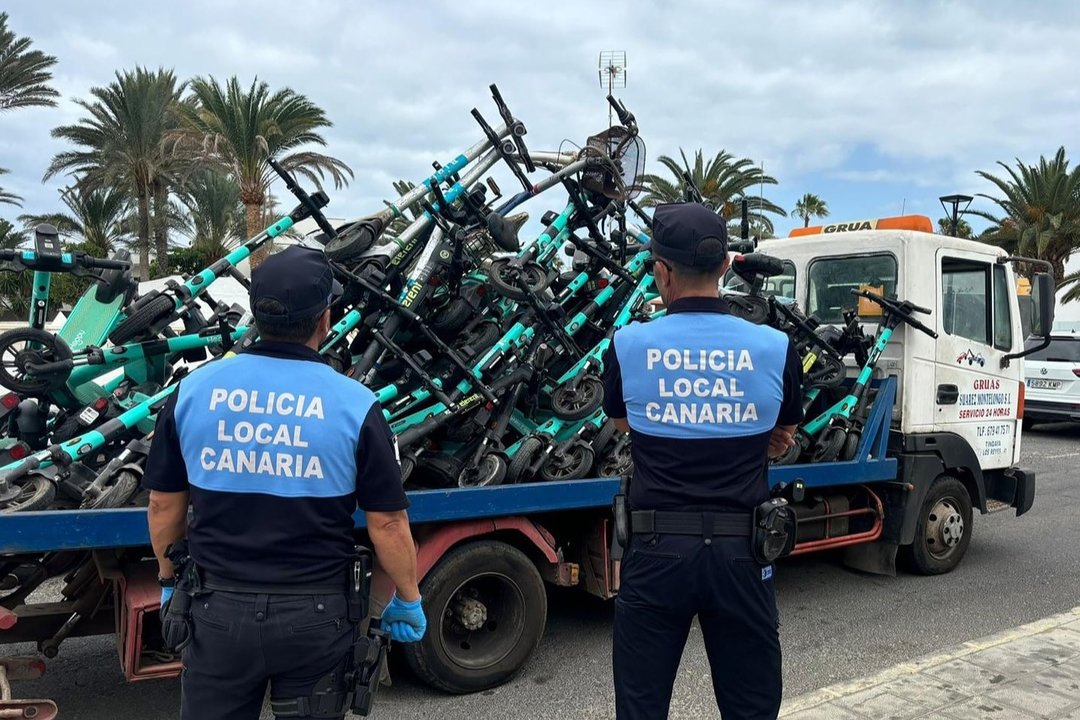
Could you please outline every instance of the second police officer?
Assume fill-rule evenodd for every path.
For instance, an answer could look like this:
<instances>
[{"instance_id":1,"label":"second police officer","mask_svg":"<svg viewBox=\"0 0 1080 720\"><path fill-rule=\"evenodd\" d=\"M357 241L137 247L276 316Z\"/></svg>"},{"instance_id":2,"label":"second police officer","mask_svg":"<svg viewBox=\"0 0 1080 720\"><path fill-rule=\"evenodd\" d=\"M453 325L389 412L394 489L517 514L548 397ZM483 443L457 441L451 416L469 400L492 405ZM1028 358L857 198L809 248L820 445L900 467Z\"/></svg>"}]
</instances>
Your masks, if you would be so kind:
<instances>
[{"instance_id":1,"label":"second police officer","mask_svg":"<svg viewBox=\"0 0 1080 720\"><path fill-rule=\"evenodd\" d=\"M754 509L770 499L766 475L769 454L778 454L791 445L795 427L801 419L801 363L785 333L732 316L717 291L728 264L726 227L723 218L699 203L661 204L654 213L650 263L667 316L619 329L605 358L605 411L621 430L631 432L634 473L629 486L630 542L623 561L615 617L613 663L618 720L666 719L675 678L693 619L698 617L708 657L717 704L725 720L771 720L777 717L781 698L781 657L772 565L755 559L750 540Z\"/></svg>"}]
</instances>

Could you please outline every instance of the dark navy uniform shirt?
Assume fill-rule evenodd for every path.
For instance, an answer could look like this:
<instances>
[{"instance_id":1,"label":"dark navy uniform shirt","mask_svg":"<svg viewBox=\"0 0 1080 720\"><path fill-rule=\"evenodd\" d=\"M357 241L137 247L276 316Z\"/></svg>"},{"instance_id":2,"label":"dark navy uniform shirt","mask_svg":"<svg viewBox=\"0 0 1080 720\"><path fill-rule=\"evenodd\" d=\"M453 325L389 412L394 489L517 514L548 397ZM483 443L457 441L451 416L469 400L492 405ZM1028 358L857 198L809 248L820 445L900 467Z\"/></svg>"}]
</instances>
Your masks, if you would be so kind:
<instances>
[{"instance_id":1,"label":"dark navy uniform shirt","mask_svg":"<svg viewBox=\"0 0 1080 720\"><path fill-rule=\"evenodd\" d=\"M605 411L609 417L629 420L634 468L629 500L634 509L746 511L768 499L767 456L771 432L776 425L797 425L802 418L801 361L785 334L770 327L756 325L727 313L727 304L720 298L693 297L672 302L665 316L646 323L634 323L617 331L604 359Z\"/></svg>"},{"instance_id":2,"label":"dark navy uniform shirt","mask_svg":"<svg viewBox=\"0 0 1080 720\"><path fill-rule=\"evenodd\" d=\"M262 341L237 356L209 363L183 380L159 415L143 482L148 489L169 492L189 491L193 514L186 533L192 558L206 571L240 583L281 585L322 584L343 578L353 554L353 514L358 506L365 511L398 511L409 507L401 482L395 439L371 390L329 368L318 353L302 345Z\"/></svg>"}]
</instances>

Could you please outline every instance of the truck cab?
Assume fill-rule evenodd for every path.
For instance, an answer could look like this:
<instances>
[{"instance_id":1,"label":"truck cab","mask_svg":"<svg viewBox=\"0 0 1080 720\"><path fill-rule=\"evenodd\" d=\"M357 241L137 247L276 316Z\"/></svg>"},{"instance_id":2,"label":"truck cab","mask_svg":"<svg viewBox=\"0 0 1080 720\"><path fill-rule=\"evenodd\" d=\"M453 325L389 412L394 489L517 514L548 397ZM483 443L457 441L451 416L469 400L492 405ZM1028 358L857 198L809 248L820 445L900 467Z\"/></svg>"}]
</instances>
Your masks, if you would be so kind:
<instances>
[{"instance_id":1,"label":"truck cab","mask_svg":"<svg viewBox=\"0 0 1080 720\"><path fill-rule=\"evenodd\" d=\"M1010 257L1003 249L974 241L933 234L929 217L909 216L797 229L789 238L762 241L756 250L784 260L784 272L770 279L763 289L792 301L822 324L842 325L846 309L855 309L866 333L872 335L881 319L882 309L851 294L861 289L912 302L931 310L919 319L937 334L936 338L901 324L883 351L874 371L875 380L894 377L897 393L890 426L889 453L900 462L897 489L885 491L887 526L880 543L890 546L886 559L900 547L915 547L917 569L931 573L948 571L960 561L971 535L971 508L985 513L1014 507L1018 516L1031 508L1034 496L1034 475L1019 468L1024 400L1025 327L1050 328L1053 314L1053 285L1048 276L1035 273L1032 284L1035 303L1018 303L1016 264L1030 261ZM847 359L849 378L859 372ZM1033 317L1021 318L1022 309Z\"/></svg>"}]
</instances>

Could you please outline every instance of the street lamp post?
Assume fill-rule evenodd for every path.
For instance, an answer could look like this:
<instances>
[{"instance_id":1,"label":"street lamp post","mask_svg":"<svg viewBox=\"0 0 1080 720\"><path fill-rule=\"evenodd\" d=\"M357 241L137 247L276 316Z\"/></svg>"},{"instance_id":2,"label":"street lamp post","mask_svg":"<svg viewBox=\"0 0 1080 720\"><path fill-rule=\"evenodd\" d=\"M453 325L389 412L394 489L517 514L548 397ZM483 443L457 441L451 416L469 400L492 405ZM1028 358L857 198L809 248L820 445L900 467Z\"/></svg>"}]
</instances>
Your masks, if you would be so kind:
<instances>
[{"instance_id":1,"label":"street lamp post","mask_svg":"<svg viewBox=\"0 0 1080 720\"><path fill-rule=\"evenodd\" d=\"M938 197L948 217L951 219L951 235L955 238L958 234L958 221L960 215L966 213L967 209L974 198L971 196L960 194L955 194ZM962 210L959 207L962 203L964 206Z\"/></svg>"}]
</instances>

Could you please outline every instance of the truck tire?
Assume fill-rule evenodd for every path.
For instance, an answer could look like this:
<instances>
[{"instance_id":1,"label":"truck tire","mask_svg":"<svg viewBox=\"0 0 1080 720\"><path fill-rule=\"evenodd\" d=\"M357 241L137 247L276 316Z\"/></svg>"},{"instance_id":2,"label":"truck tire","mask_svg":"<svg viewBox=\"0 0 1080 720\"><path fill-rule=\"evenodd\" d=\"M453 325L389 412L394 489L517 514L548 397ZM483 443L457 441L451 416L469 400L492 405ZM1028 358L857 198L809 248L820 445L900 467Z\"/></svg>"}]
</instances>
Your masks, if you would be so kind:
<instances>
[{"instance_id":1,"label":"truck tire","mask_svg":"<svg viewBox=\"0 0 1080 720\"><path fill-rule=\"evenodd\" d=\"M956 478L942 474L933 482L926 495L920 510L913 544L903 547L903 557L911 569L920 574L927 575L945 574L957 566L965 554L971 539L973 514L970 496L965 486Z\"/></svg>"},{"instance_id":2,"label":"truck tire","mask_svg":"<svg viewBox=\"0 0 1080 720\"><path fill-rule=\"evenodd\" d=\"M519 672L540 642L546 623L547 601L542 578L531 560L518 549L501 541L481 540L456 547L444 556L420 583L424 609L429 621L427 632L421 642L402 645L406 662L417 677L432 687L451 693L460 694L482 691L502 684Z\"/></svg>"}]
</instances>

